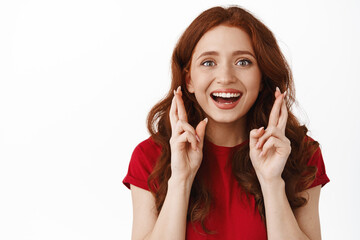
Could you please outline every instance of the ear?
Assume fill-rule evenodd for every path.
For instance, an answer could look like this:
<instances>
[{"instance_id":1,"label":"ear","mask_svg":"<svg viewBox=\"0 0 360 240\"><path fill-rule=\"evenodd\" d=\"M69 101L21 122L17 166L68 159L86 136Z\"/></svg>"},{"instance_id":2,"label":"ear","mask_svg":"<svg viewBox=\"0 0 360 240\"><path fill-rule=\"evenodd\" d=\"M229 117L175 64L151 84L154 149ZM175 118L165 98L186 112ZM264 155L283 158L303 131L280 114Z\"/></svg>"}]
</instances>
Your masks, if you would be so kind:
<instances>
[{"instance_id":1,"label":"ear","mask_svg":"<svg viewBox=\"0 0 360 240\"><path fill-rule=\"evenodd\" d=\"M194 89L193 82L191 78L190 72L186 70L185 69L186 75L185 73L185 78L187 90L191 93L194 93Z\"/></svg>"}]
</instances>

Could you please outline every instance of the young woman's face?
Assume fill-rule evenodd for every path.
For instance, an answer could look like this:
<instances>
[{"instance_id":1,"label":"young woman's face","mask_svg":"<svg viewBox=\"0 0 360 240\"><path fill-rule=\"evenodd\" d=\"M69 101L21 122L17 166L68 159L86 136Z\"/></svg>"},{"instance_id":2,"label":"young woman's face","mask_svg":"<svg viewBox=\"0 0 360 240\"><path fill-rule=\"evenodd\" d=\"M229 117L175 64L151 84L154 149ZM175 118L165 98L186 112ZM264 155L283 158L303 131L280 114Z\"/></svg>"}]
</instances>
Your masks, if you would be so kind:
<instances>
[{"instance_id":1,"label":"young woman's face","mask_svg":"<svg viewBox=\"0 0 360 240\"><path fill-rule=\"evenodd\" d=\"M215 122L228 123L236 121L245 116L257 98L261 85L261 73L256 60L250 38L247 33L239 28L220 25L210 30L204 34L195 47L193 54L189 73L186 80L189 92L194 93L198 102L208 117Z\"/></svg>"}]
</instances>

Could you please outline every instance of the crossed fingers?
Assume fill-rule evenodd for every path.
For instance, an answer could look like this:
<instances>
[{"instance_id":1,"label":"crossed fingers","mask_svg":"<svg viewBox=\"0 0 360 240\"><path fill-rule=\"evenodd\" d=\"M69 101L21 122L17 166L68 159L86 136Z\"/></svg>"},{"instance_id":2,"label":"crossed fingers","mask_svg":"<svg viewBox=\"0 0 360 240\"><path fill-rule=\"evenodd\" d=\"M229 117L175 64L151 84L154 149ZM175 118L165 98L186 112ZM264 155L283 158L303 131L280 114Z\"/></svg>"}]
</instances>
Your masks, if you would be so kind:
<instances>
[{"instance_id":1,"label":"crossed fingers","mask_svg":"<svg viewBox=\"0 0 360 240\"><path fill-rule=\"evenodd\" d=\"M191 126L188 122L187 116L184 104L182 98L181 87L179 86L176 91L174 89L174 97L173 97L169 114L172 131L172 136L170 140L172 142L182 143L189 142L193 150L197 151L197 144L200 140L196 133L195 129Z\"/></svg>"},{"instance_id":2,"label":"crossed fingers","mask_svg":"<svg viewBox=\"0 0 360 240\"><path fill-rule=\"evenodd\" d=\"M270 114L269 120L268 127L277 127L283 131L283 133L285 133L286 125L288 114L284 98L285 98L286 94L286 92L285 91L282 95L279 89L278 87L275 93L275 95L276 99Z\"/></svg>"},{"instance_id":3,"label":"crossed fingers","mask_svg":"<svg viewBox=\"0 0 360 240\"><path fill-rule=\"evenodd\" d=\"M260 129L258 133L260 136L256 144L255 149L262 149L261 156L265 155L271 147L280 148L284 148L285 146L290 144L290 141L286 138L285 133L286 125L288 116L288 112L286 106L285 99L286 93L285 91L282 95L278 87L275 94L276 99L272 108L269 119L268 126L265 130Z\"/></svg>"},{"instance_id":4,"label":"crossed fingers","mask_svg":"<svg viewBox=\"0 0 360 240\"><path fill-rule=\"evenodd\" d=\"M171 126L173 131L175 130L176 123L180 120L187 122L187 116L183 101L181 95L182 97L181 87L179 86L176 91L174 89L174 97L173 97L169 115L170 119Z\"/></svg>"}]
</instances>

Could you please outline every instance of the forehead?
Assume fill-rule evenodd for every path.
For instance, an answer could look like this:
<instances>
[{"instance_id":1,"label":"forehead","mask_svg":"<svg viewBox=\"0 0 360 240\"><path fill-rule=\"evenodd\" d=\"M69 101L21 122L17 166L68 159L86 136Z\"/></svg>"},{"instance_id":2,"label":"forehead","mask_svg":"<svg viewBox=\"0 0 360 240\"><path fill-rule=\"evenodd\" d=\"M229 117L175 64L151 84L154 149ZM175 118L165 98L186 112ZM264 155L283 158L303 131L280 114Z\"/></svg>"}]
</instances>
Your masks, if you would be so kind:
<instances>
[{"instance_id":1,"label":"forehead","mask_svg":"<svg viewBox=\"0 0 360 240\"><path fill-rule=\"evenodd\" d=\"M254 53L250 37L245 31L240 28L229 26L221 25L211 29L203 35L195 47L193 56L195 57L206 51L216 51L220 53L224 53L225 54L240 50L248 51L254 54Z\"/></svg>"}]
</instances>

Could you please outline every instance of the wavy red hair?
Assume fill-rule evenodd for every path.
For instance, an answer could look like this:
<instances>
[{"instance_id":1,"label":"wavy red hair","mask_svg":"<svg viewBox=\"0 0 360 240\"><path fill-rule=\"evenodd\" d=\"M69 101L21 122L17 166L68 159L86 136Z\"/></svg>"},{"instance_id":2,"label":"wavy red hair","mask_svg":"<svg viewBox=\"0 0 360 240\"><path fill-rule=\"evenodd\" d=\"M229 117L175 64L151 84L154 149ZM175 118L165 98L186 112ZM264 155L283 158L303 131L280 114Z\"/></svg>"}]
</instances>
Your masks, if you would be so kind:
<instances>
[{"instance_id":1,"label":"wavy red hair","mask_svg":"<svg viewBox=\"0 0 360 240\"><path fill-rule=\"evenodd\" d=\"M301 124L291 111L291 107L295 101L295 92L291 71L282 53L272 32L260 21L247 11L237 6L233 6L228 8L216 7L207 10L202 13L193 21L180 38L173 52L171 65L172 73L172 80L171 87L166 97L153 107L149 113L147 121L148 129L152 137L162 148L162 153L148 180L149 187L155 198L158 214L161 210L167 191L167 184L171 174L171 155L169 141L171 134L171 128L169 118L169 112L174 90L179 86L182 86L184 104L187 111L189 122L194 128L205 116L194 95L187 90L185 76L189 69L193 52L197 43L205 33L216 26L224 25L242 28L250 37L262 77L263 88L256 101L247 114L247 131L263 126L267 126L269 115L275 100L274 92L277 85L282 92L287 91L286 102L289 113L285 134L291 142L292 150L285 167L282 176L286 184L286 193L292 209L302 206L308 201L304 198L299 197L298 193L310 186L315 177L317 167L307 166L307 162L319 145L316 141L307 141L307 127ZM249 156L249 146L245 144L235 153L231 164L233 173L243 191L247 196L254 195L258 210L265 223L265 214L264 203L261 189ZM188 211L188 220L194 222L199 221L206 232L211 233L205 226L204 221L210 209L211 203L211 191L205 187L201 173L201 166L192 187Z\"/></svg>"}]
</instances>

